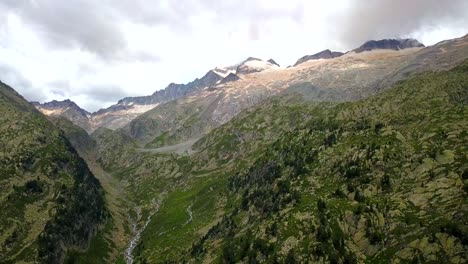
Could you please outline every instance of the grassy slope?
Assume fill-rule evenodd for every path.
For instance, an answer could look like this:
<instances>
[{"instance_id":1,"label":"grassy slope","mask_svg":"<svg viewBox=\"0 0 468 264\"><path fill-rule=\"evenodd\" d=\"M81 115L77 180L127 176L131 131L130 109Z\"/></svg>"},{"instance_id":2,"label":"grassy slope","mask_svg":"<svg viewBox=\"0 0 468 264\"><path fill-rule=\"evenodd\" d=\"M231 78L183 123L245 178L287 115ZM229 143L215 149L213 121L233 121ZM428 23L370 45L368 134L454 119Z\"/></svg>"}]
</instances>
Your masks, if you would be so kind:
<instances>
[{"instance_id":1,"label":"grassy slope","mask_svg":"<svg viewBox=\"0 0 468 264\"><path fill-rule=\"evenodd\" d=\"M318 113L307 124L284 135L259 156L254 157L255 163L250 168L234 171L229 179L230 197L236 200L224 219L193 247L189 259L210 259L214 256L227 262L254 259L258 261L275 261L279 260L372 262L413 261L435 262L445 260L462 263L466 260L468 232L466 199L468 166L467 157L467 143L468 63L450 72L424 74L402 82L389 91L361 102L341 104Z\"/></svg>"},{"instance_id":2,"label":"grassy slope","mask_svg":"<svg viewBox=\"0 0 468 264\"><path fill-rule=\"evenodd\" d=\"M86 165L60 131L12 89L4 84L0 83L0 161L0 209L2 213L0 220L0 259L2 263L29 262L40 262L55 263L63 261L67 253L74 251L85 251L91 239L105 219L107 214L104 206L101 186L88 169Z\"/></svg>"},{"instance_id":3,"label":"grassy slope","mask_svg":"<svg viewBox=\"0 0 468 264\"><path fill-rule=\"evenodd\" d=\"M448 258L454 262L466 260L466 190L466 142L466 65L450 72L424 74L402 82L386 92L359 102L338 104L305 102L294 94L280 95L255 108L244 112L228 123L214 130L195 145L198 152L190 156L141 152L132 140L120 131L101 130L94 133L98 148L98 160L121 184L136 208L142 209L143 214L139 222L139 228L155 209L155 198L160 206L159 210L151 219L134 254L137 263L175 261L213 262L234 260L281 261L294 259L300 261L384 261L392 257L394 261L425 260Z\"/></svg>"},{"instance_id":4,"label":"grassy slope","mask_svg":"<svg viewBox=\"0 0 468 264\"><path fill-rule=\"evenodd\" d=\"M466 261L467 217L466 199L467 141L467 64L449 72L423 74L398 84L387 92L359 102L334 105L298 103L297 107L281 103L281 99L275 99L215 130L197 144L201 151L192 160L186 171L192 175L174 187L142 236L142 242L136 251L140 261L159 262L166 260L180 260L177 256L186 251L185 261L247 260L268 261L282 260L323 261L388 261L389 257L396 261L435 261L449 258L453 263ZM288 125L284 123L292 117L307 121ZM188 208L193 212L193 221L185 223L189 219ZM231 144L233 137L243 139L237 144ZM142 187L148 188L152 181L147 181ZM196 206L197 201L204 201Z\"/></svg>"}]
</instances>

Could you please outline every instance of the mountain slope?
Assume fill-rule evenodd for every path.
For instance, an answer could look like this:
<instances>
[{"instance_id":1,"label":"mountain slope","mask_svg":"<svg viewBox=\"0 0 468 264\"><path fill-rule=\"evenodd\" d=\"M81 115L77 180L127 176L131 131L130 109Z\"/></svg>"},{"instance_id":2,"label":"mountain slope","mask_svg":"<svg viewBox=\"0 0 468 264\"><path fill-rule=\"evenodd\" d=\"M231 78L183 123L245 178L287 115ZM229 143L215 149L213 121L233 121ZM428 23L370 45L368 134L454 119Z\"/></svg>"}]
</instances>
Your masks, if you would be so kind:
<instances>
[{"instance_id":1,"label":"mountain slope","mask_svg":"<svg viewBox=\"0 0 468 264\"><path fill-rule=\"evenodd\" d=\"M437 262L465 263L468 259L468 161L465 154L468 149L468 62L448 72L422 74L401 82L387 92L356 103L346 103L316 111L309 122L283 135L259 155L252 149L253 164L229 173L230 206L222 220L195 243L186 259L201 261L215 258L221 262L260 261L274 261L368 263ZM216 141L212 134L209 139Z\"/></svg>"},{"instance_id":2,"label":"mountain slope","mask_svg":"<svg viewBox=\"0 0 468 264\"><path fill-rule=\"evenodd\" d=\"M0 83L0 146L0 209L2 213L0 220L0 243L1 247L0 258L2 263L30 262L61 263L72 253L86 251L90 241L107 218L101 186L85 164L59 130L11 88L4 84Z\"/></svg>"},{"instance_id":3,"label":"mountain slope","mask_svg":"<svg viewBox=\"0 0 468 264\"><path fill-rule=\"evenodd\" d=\"M238 116L210 132L194 145L194 152L189 155L165 154L141 149L121 131L107 130L95 137L98 145L105 145L101 152L116 178L120 179L143 217L138 218L142 232L137 246L132 252L136 263L188 262L193 263L294 261L303 262L393 263L443 261L463 264L466 260L468 230L466 201L468 161L466 157L467 145L468 63L448 72L424 73L398 83L381 94L356 102L313 102L300 88L266 99L257 107L242 111Z\"/></svg>"},{"instance_id":4,"label":"mountain slope","mask_svg":"<svg viewBox=\"0 0 468 264\"><path fill-rule=\"evenodd\" d=\"M124 98L118 101L118 103L107 108L91 113L85 111L69 100L59 102L55 101L42 104L34 102L34 106L45 115L55 117L59 116L64 117L91 133L99 127L104 127L113 129L117 129L123 127L140 114L144 113L159 105L196 92L215 85L225 77L211 70L201 78L185 84L181 84L171 83L164 89L157 91L150 96L130 97ZM232 76L231 78L226 81L232 80Z\"/></svg>"},{"instance_id":5,"label":"mountain slope","mask_svg":"<svg viewBox=\"0 0 468 264\"><path fill-rule=\"evenodd\" d=\"M358 48L353 50L354 52L359 53L366 51L369 51L379 49L385 49L398 50L410 48L417 48L426 47L415 39L383 39L381 40L376 40L368 41Z\"/></svg>"},{"instance_id":6,"label":"mountain slope","mask_svg":"<svg viewBox=\"0 0 468 264\"><path fill-rule=\"evenodd\" d=\"M339 104L333 107L316 108L309 122L281 135L279 139L259 153L254 148L241 159L229 161L237 164L228 174L229 191L225 194L228 200L225 214L217 224L208 229L193 246L184 261L232 262L251 261L343 262L351 263L438 262L465 263L468 258L468 161L465 154L467 150L468 61L450 72L422 74L398 84L388 92L359 102ZM238 131L206 136L214 141L221 140L231 133L241 133L246 124L227 123ZM150 248L152 238L148 236L141 254L152 260L155 256ZM253 160L246 166L239 166L246 156ZM241 145L250 145L261 139L257 137ZM255 110L250 116L259 114Z\"/></svg>"},{"instance_id":7,"label":"mountain slope","mask_svg":"<svg viewBox=\"0 0 468 264\"><path fill-rule=\"evenodd\" d=\"M296 66L310 60L329 59L335 58L343 55L345 54L341 52L331 51L328 49L312 55L307 55L299 59L294 65L295 66Z\"/></svg>"},{"instance_id":8,"label":"mountain slope","mask_svg":"<svg viewBox=\"0 0 468 264\"><path fill-rule=\"evenodd\" d=\"M468 36L461 38L447 41L425 48L417 47L398 50L388 49L380 49L357 53L351 52L336 58L324 60L309 60L295 67L284 69L273 69L241 75L238 80L226 83L221 83L209 89L205 89L190 96L180 98L176 101L156 107L135 119L123 129L127 134L143 142L143 145L154 142L147 147L157 147L187 142L202 136L211 129L227 122L243 110L253 106L271 96L282 92L299 91L311 101L355 101L375 94L389 87L396 82L407 77L412 74L427 70L441 70L448 69L468 58ZM185 114L180 112L179 108L186 109ZM258 62L255 58L250 61Z\"/></svg>"},{"instance_id":9,"label":"mountain slope","mask_svg":"<svg viewBox=\"0 0 468 264\"><path fill-rule=\"evenodd\" d=\"M49 102L41 104L42 103L34 102L32 103L38 110L47 116L56 117L63 117L71 121L84 129L89 131L91 129L91 125L89 121L90 113L85 110L81 108L75 103L69 100L59 101L54 100L54 101Z\"/></svg>"}]
</instances>

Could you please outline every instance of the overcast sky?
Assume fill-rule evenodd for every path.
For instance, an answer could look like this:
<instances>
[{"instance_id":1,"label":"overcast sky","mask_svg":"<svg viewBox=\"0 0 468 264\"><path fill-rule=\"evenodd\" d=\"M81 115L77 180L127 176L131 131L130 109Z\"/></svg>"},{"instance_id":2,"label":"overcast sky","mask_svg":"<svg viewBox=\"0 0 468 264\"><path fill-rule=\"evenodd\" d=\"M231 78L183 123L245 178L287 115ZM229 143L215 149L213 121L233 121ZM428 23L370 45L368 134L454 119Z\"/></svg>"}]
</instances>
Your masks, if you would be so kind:
<instances>
[{"instance_id":1,"label":"overcast sky","mask_svg":"<svg viewBox=\"0 0 468 264\"><path fill-rule=\"evenodd\" d=\"M250 56L266 59L273 58L282 66L288 66L304 55L315 53L327 48L340 51L350 50L371 39L414 37L426 45L431 45L443 40L462 36L468 33L468 1L464 0L367 0L327 0L323 1L291 0L98 0L0 0L0 80L12 86L28 100L37 101L63 100L69 98L91 112L106 107L127 96L148 95L167 86L170 82L185 83L202 76L210 69L219 66L234 64Z\"/></svg>"}]
</instances>

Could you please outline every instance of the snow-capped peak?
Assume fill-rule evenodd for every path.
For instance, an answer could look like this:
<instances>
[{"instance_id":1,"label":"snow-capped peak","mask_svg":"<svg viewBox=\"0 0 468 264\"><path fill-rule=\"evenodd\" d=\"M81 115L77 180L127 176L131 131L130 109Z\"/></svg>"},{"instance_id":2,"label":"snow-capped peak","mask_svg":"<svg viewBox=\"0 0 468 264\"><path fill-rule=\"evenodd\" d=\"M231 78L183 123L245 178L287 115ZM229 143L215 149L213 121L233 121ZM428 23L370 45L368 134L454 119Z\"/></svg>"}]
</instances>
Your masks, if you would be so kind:
<instances>
[{"instance_id":1,"label":"snow-capped peak","mask_svg":"<svg viewBox=\"0 0 468 264\"><path fill-rule=\"evenodd\" d=\"M264 61L260 59L254 58L249 58L246 60L237 67L237 69L236 73L239 74L247 74L264 71L265 70L277 69L280 67L275 63L273 63L269 61Z\"/></svg>"},{"instance_id":2,"label":"snow-capped peak","mask_svg":"<svg viewBox=\"0 0 468 264\"><path fill-rule=\"evenodd\" d=\"M212 70L214 72L220 76L224 78L228 76L230 73L234 73L236 72L235 69L230 69L230 67L216 67L216 68Z\"/></svg>"}]
</instances>

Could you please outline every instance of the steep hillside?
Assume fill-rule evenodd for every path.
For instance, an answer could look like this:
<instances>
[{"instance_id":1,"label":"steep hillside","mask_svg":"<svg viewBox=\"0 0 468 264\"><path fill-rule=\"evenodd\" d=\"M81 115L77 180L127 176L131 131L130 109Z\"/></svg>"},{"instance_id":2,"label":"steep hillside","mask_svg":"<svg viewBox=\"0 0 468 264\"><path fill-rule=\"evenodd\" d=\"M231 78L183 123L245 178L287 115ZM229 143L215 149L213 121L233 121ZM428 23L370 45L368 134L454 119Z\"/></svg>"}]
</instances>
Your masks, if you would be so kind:
<instances>
[{"instance_id":1,"label":"steep hillside","mask_svg":"<svg viewBox=\"0 0 468 264\"><path fill-rule=\"evenodd\" d=\"M163 154L140 148L121 132L108 130L95 140L107 142L101 152L106 155L114 176L120 180L136 205L133 217L138 223L138 244L130 253L135 263L187 262L191 263L282 262L290 263L301 262L375 263L440 262L465 263L468 258L467 187L468 160L465 154L468 150L468 108L468 61L448 72L423 73L389 87L387 91L360 101L343 103L311 102L302 88L285 92L265 101L257 107L247 110L202 138L193 146L196 152L190 155Z\"/></svg>"},{"instance_id":2,"label":"steep hillside","mask_svg":"<svg viewBox=\"0 0 468 264\"><path fill-rule=\"evenodd\" d=\"M50 118L55 125L63 131L64 135L85 161L91 171L100 182L105 194L105 200L110 216L104 228L98 232L92 241L87 252L83 253L78 252L73 255L73 259L74 263L113 263L123 258L123 254L131 238L131 232L130 228L132 224L129 218L130 204L126 193L123 189L119 180L114 177L103 169L103 164L106 164L106 157L112 158L113 162L119 161L128 160L129 156L125 155L124 149L116 147L126 142L119 141L117 137L112 136L110 145L106 144L102 139L108 130L112 135L117 133L109 129L101 128L94 132L98 141L93 138L84 130L62 116L57 118ZM113 156L103 154L104 150L107 153L114 153Z\"/></svg>"},{"instance_id":3,"label":"steep hillside","mask_svg":"<svg viewBox=\"0 0 468 264\"><path fill-rule=\"evenodd\" d=\"M215 84L195 90L168 102L161 102L120 129L98 128L89 136L66 119L53 119L62 133L36 113L46 125L29 133L48 133L45 138L55 135L76 147L104 188L111 218L91 242L93 251L76 250L67 255L70 261L85 263L96 261L129 263L466 263L468 248L468 144L468 36L423 48L414 41L381 41L366 43L362 51L352 51L334 58L305 61L295 67L281 68L274 62L250 58L237 65L213 70ZM8 129L15 129L25 118L16 116L9 121ZM13 144L9 137L3 144ZM10 180L0 183L10 186ZM32 141L43 143L43 138Z\"/></svg>"},{"instance_id":4,"label":"steep hillside","mask_svg":"<svg viewBox=\"0 0 468 264\"><path fill-rule=\"evenodd\" d=\"M468 137L468 61L450 72L422 74L400 83L387 92L363 101L339 104L333 107L314 108L311 120L286 133L260 153L253 148L248 151L249 165L233 168L228 177L227 207L223 218L206 232L194 244L184 260L233 263L242 261L275 262L396 263L416 262L421 263L435 262L465 263L468 258L468 208L467 203L468 181L468 160L466 156ZM216 130L205 138L219 142L246 129L253 132L248 123L228 123L229 131L222 127ZM142 250L143 255L153 256L150 251ZM247 146L259 140L255 137ZM217 131L224 137L216 136Z\"/></svg>"},{"instance_id":5,"label":"steep hillside","mask_svg":"<svg viewBox=\"0 0 468 264\"><path fill-rule=\"evenodd\" d=\"M59 101L54 100L54 101L49 102L41 104L42 103L34 102L32 103L36 108L46 116L55 117L63 117L71 121L89 132L91 129L91 125L89 121L90 113L85 110L81 108L75 103L69 100Z\"/></svg>"},{"instance_id":6,"label":"steep hillside","mask_svg":"<svg viewBox=\"0 0 468 264\"><path fill-rule=\"evenodd\" d=\"M105 222L107 218L102 189L99 183L62 133L32 106L11 88L0 82L0 171L0 235L0 262L5 263L62 263L66 259L72 261L72 254L86 251L93 237Z\"/></svg>"},{"instance_id":7,"label":"steep hillside","mask_svg":"<svg viewBox=\"0 0 468 264\"><path fill-rule=\"evenodd\" d=\"M84 129L79 126L75 125L73 122L66 118L61 116L56 117L49 117L49 119L57 128L61 129L65 136L69 141L74 148L79 153L81 157L85 157L91 155L96 148L96 143L88 134Z\"/></svg>"},{"instance_id":8,"label":"steep hillside","mask_svg":"<svg viewBox=\"0 0 468 264\"><path fill-rule=\"evenodd\" d=\"M311 60L330 59L342 56L345 53L335 51L331 51L327 49L312 55L307 55L299 59L294 65L295 66Z\"/></svg>"}]
</instances>

